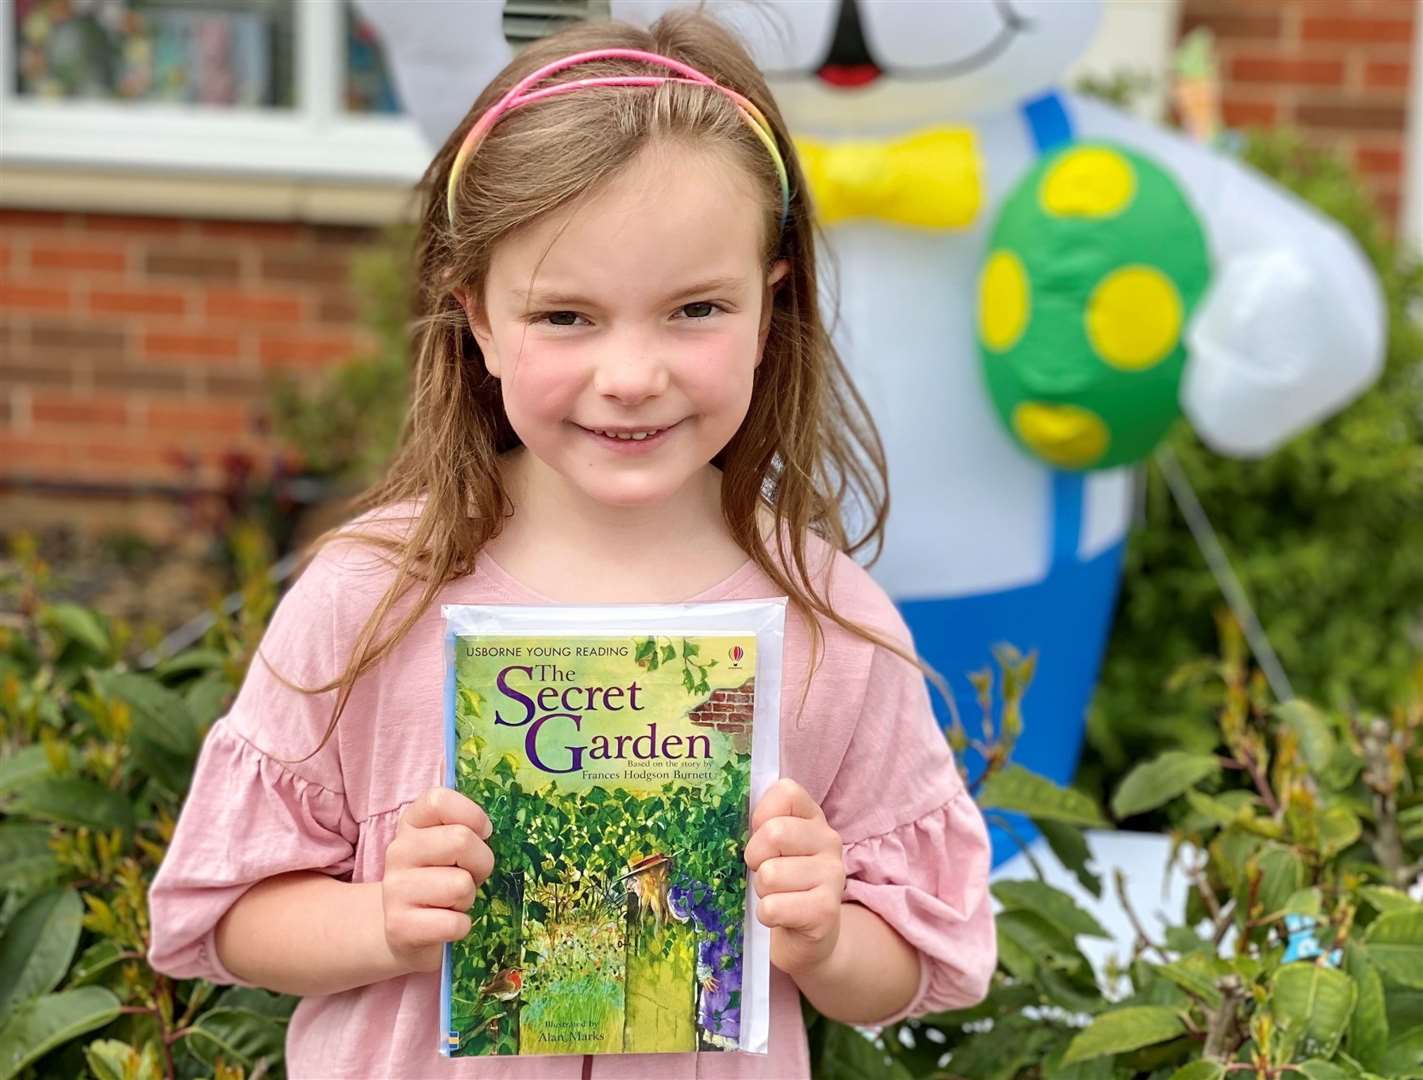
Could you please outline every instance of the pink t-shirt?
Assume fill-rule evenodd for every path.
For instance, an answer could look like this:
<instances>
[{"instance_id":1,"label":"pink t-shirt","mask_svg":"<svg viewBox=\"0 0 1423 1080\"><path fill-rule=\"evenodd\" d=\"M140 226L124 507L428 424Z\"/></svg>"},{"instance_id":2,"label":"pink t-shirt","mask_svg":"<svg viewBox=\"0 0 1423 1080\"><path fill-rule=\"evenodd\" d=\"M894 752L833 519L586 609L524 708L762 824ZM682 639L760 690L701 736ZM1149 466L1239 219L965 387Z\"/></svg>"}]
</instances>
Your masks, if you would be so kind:
<instances>
[{"instance_id":1,"label":"pink t-shirt","mask_svg":"<svg viewBox=\"0 0 1423 1080\"><path fill-rule=\"evenodd\" d=\"M357 682L335 733L321 752L295 765L277 762L309 754L327 728L334 694L302 695L283 685L257 657L231 709L208 733L172 843L151 887L152 967L173 977L242 984L217 958L213 928L249 887L275 874L311 868L354 883L382 880L385 855L405 806L443 777L442 603L547 603L482 555L473 573L449 583L395 650ZM845 842L846 898L876 912L916 948L921 958L920 988L900 1017L961 1006L982 998L997 959L988 891L989 848L982 817L964 787L933 716L921 672L896 655L825 622L825 652L802 713L796 717L811 660L807 629L792 610L787 617L780 748L781 772L806 788ZM410 975L299 1002L285 1041L290 1077L579 1079L656 1077L793 1078L811 1074L798 990L791 977L771 969L770 1053L708 1052L697 1054L444 1058L439 1055L439 973ZM343 542L324 549L282 598L260 647L277 671L300 686L321 685L343 669L358 632L394 573L366 548ZM830 600L840 614L909 643L908 629L884 593L855 562L812 539L812 551L829 561ZM688 600L756 599L780 595L771 580L750 560L728 578Z\"/></svg>"}]
</instances>

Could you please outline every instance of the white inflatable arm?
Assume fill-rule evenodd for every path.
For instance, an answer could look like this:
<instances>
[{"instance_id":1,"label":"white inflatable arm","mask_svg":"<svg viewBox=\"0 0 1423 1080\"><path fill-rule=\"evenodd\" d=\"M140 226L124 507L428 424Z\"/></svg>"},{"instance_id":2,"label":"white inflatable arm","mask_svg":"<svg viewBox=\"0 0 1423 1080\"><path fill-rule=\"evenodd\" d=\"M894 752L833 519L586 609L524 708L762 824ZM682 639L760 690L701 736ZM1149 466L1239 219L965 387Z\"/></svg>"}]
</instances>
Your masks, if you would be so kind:
<instances>
[{"instance_id":1,"label":"white inflatable arm","mask_svg":"<svg viewBox=\"0 0 1423 1080\"><path fill-rule=\"evenodd\" d=\"M1299 431L1341 409L1375 381L1383 367L1386 321L1380 286L1364 255L1341 226L1244 165L1161 128L1142 123L1100 101L1070 95L1069 105L1081 139L1109 139L1139 150L1171 172L1202 219L1214 265L1212 281L1187 330L1189 357L1181 391L1181 405L1202 439L1216 451L1240 457L1264 456Z\"/></svg>"},{"instance_id":2,"label":"white inflatable arm","mask_svg":"<svg viewBox=\"0 0 1423 1080\"><path fill-rule=\"evenodd\" d=\"M406 112L415 120L431 150L439 148L483 89L513 56L501 27L504 4L498 0L455 2L448 0L354 0L359 13L376 30Z\"/></svg>"}]
</instances>

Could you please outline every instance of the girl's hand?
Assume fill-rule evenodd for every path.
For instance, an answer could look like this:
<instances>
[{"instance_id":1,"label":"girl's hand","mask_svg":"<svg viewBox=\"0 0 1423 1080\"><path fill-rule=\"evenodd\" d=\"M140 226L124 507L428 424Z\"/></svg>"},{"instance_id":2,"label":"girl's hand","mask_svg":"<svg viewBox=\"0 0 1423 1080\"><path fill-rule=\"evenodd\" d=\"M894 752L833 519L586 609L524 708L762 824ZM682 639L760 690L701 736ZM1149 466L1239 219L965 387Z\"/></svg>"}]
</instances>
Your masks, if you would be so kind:
<instances>
[{"instance_id":1,"label":"girl's hand","mask_svg":"<svg viewBox=\"0 0 1423 1080\"><path fill-rule=\"evenodd\" d=\"M772 929L771 958L776 967L791 975L810 972L833 954L839 936L845 877L842 838L829 825L821 809L799 784L783 777L766 792L753 812L750 837L745 853L746 864L754 873L758 920Z\"/></svg>"},{"instance_id":2,"label":"girl's hand","mask_svg":"<svg viewBox=\"0 0 1423 1080\"><path fill-rule=\"evenodd\" d=\"M396 836L387 847L382 888L385 938L392 955L413 972L435 971L441 966L444 944L462 938L470 931L471 919L465 912L473 904L478 890L493 870L493 855L486 842L492 827L484 810L457 790L435 786L410 803L400 818Z\"/></svg>"}]
</instances>

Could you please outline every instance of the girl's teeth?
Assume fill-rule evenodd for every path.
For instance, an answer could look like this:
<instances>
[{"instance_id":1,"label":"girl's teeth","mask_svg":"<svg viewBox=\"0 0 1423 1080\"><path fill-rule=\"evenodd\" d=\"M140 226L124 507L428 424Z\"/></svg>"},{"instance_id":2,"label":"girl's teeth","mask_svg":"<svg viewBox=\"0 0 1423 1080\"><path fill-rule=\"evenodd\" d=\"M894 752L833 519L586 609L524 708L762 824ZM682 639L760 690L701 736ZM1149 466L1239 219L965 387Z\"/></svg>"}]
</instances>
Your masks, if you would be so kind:
<instances>
[{"instance_id":1,"label":"girl's teeth","mask_svg":"<svg viewBox=\"0 0 1423 1080\"><path fill-rule=\"evenodd\" d=\"M599 433L607 437L619 439L625 441L631 440L640 441L645 439L658 432L653 431L630 433L616 433L605 431L599 431Z\"/></svg>"}]
</instances>

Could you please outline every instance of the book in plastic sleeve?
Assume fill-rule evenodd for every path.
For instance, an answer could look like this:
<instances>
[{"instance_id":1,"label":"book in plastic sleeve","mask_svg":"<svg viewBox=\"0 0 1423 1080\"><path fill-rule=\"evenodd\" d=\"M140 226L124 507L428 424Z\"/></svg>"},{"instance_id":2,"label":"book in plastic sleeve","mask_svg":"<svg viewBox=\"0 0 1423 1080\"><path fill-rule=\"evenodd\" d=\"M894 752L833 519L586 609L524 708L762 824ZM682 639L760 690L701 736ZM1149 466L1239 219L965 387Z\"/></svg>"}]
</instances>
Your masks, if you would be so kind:
<instances>
[{"instance_id":1,"label":"book in plastic sleeve","mask_svg":"<svg viewBox=\"0 0 1423 1080\"><path fill-rule=\"evenodd\" d=\"M490 818L494 868L470 910L470 934L446 947L442 974L440 1050L446 1056L767 1051L769 1010L769 931L756 919L744 856L752 804L778 776L778 731L785 600L665 605L446 605L445 782L482 807Z\"/></svg>"}]
</instances>

